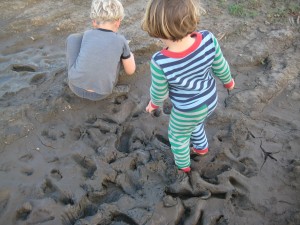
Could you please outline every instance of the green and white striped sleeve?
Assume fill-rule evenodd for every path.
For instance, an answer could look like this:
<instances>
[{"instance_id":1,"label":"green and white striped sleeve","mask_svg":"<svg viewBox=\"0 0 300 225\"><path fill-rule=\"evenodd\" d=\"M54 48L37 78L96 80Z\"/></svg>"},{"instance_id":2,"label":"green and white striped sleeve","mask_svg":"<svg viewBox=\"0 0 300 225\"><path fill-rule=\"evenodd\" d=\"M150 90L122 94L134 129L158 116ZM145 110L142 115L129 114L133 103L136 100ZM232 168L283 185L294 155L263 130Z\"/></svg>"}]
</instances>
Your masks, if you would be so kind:
<instances>
[{"instance_id":1,"label":"green and white striped sleeve","mask_svg":"<svg viewBox=\"0 0 300 225\"><path fill-rule=\"evenodd\" d=\"M165 76L163 71L156 63L152 58L150 65L151 74L152 80L150 89L150 93L151 101L154 105L162 107L163 103L163 101L167 98L169 93L168 82Z\"/></svg>"},{"instance_id":2,"label":"green and white striped sleeve","mask_svg":"<svg viewBox=\"0 0 300 225\"><path fill-rule=\"evenodd\" d=\"M220 47L216 38L212 35L215 47L215 53L216 51L215 57L213 61L212 68L213 73L219 78L224 85L228 84L232 82L232 78L229 65L228 64L228 63L224 57Z\"/></svg>"}]
</instances>

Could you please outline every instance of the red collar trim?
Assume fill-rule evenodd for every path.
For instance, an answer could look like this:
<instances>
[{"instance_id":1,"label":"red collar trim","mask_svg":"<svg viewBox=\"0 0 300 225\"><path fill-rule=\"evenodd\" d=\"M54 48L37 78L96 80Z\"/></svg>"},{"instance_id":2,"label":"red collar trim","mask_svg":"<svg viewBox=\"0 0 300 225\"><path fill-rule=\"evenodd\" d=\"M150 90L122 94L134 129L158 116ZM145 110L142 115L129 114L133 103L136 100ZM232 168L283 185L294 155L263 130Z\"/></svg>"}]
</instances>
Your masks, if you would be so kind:
<instances>
[{"instance_id":1,"label":"red collar trim","mask_svg":"<svg viewBox=\"0 0 300 225\"><path fill-rule=\"evenodd\" d=\"M180 52L174 52L170 51L166 48L162 50L161 51L162 54L168 57L173 58L182 58L186 56L194 51L198 48L202 41L202 34L197 32L194 32L190 35L192 36L196 36L195 42L189 48L184 51Z\"/></svg>"}]
</instances>

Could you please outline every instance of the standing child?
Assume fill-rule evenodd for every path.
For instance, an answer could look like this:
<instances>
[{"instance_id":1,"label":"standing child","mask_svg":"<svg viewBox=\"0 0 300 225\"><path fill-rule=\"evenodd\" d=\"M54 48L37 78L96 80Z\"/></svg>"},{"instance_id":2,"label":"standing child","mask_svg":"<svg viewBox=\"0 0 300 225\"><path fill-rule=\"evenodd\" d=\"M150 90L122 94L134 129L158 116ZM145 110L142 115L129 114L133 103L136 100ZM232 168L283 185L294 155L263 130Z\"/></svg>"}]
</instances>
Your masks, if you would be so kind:
<instances>
[{"instance_id":1,"label":"standing child","mask_svg":"<svg viewBox=\"0 0 300 225\"><path fill-rule=\"evenodd\" d=\"M199 7L195 0L150 0L142 24L142 29L148 33L151 37L159 38L167 47L152 56L150 67L152 78L150 93L151 99L145 111L150 112L162 106L165 99L169 96L172 102L173 106L170 117L168 132L168 137L177 167L185 172L190 172L190 141L192 144L192 151L200 155L205 155L208 151L208 145L203 123L216 107L217 101L216 83L211 71L217 76L228 90L233 90L235 83L231 76L230 69L227 62L224 58L217 40L211 32L205 30L201 31L195 31L197 27L199 19Z\"/></svg>"},{"instance_id":2,"label":"standing child","mask_svg":"<svg viewBox=\"0 0 300 225\"><path fill-rule=\"evenodd\" d=\"M83 34L71 34L67 39L67 53L68 75L68 81L70 89L77 95L80 97L96 101L104 98L111 94L118 80L120 65L122 62L125 72L129 75L134 73L136 67L134 57L130 50L127 40L121 35L117 33L121 22L124 16L124 10L122 4L117 0L93 0L92 3L90 16L92 20L93 29L85 31Z\"/></svg>"}]
</instances>

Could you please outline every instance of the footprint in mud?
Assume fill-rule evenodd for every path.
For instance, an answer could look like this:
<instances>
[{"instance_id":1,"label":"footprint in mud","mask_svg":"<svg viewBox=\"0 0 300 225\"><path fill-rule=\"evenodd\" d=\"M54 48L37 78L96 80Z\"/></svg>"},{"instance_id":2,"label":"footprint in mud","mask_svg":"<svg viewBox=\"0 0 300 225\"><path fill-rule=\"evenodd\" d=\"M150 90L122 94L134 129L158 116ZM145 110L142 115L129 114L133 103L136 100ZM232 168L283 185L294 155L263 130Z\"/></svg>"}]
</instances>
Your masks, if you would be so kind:
<instances>
[{"instance_id":1,"label":"footprint in mud","mask_svg":"<svg viewBox=\"0 0 300 225\"><path fill-rule=\"evenodd\" d=\"M55 219L55 216L51 215L51 213L46 209L38 209L34 210L32 204L29 202L25 202L21 207L17 209L16 214L16 219L18 220L25 221L26 219L26 224L41 224L46 222L51 221Z\"/></svg>"},{"instance_id":2,"label":"footprint in mud","mask_svg":"<svg viewBox=\"0 0 300 225\"><path fill-rule=\"evenodd\" d=\"M50 132L45 130L42 132L42 136L43 136L53 141L57 140L57 136L55 134L51 133L48 133Z\"/></svg>"},{"instance_id":3,"label":"footprint in mud","mask_svg":"<svg viewBox=\"0 0 300 225\"><path fill-rule=\"evenodd\" d=\"M204 214L207 202L204 200L200 200L200 199L196 197L192 198L194 197L186 199L183 200L183 204L185 209L185 212L182 218L181 219L182 223L179 224L214 224L212 223L207 223L203 222L204 220Z\"/></svg>"},{"instance_id":4,"label":"footprint in mud","mask_svg":"<svg viewBox=\"0 0 300 225\"><path fill-rule=\"evenodd\" d=\"M30 84L39 85L43 83L46 79L46 73L41 73L34 75L30 80Z\"/></svg>"},{"instance_id":5,"label":"footprint in mud","mask_svg":"<svg viewBox=\"0 0 300 225\"><path fill-rule=\"evenodd\" d=\"M27 153L29 154L26 154L20 157L19 159L20 161L27 162L33 159L33 155L31 153Z\"/></svg>"},{"instance_id":6,"label":"footprint in mud","mask_svg":"<svg viewBox=\"0 0 300 225\"><path fill-rule=\"evenodd\" d=\"M71 135L75 141L83 139L84 137L88 135L87 129L83 127L76 127L72 129L71 130Z\"/></svg>"},{"instance_id":7,"label":"footprint in mud","mask_svg":"<svg viewBox=\"0 0 300 225\"><path fill-rule=\"evenodd\" d=\"M192 197L193 190L188 176L184 174L180 179L169 185L165 188L165 192L166 194L174 197L185 196Z\"/></svg>"},{"instance_id":8,"label":"footprint in mud","mask_svg":"<svg viewBox=\"0 0 300 225\"><path fill-rule=\"evenodd\" d=\"M107 146L102 146L98 148L96 152L99 157L101 158L101 160L109 164L113 163L114 162L119 158L125 157L123 156L125 155L113 147L108 147L109 145Z\"/></svg>"},{"instance_id":9,"label":"footprint in mud","mask_svg":"<svg viewBox=\"0 0 300 225\"><path fill-rule=\"evenodd\" d=\"M113 103L117 105L119 105L123 102L128 99L128 96L124 95L120 96L115 97Z\"/></svg>"},{"instance_id":10,"label":"footprint in mud","mask_svg":"<svg viewBox=\"0 0 300 225\"><path fill-rule=\"evenodd\" d=\"M244 176L249 177L249 178L257 175L258 171L258 167L256 162L251 158L245 157L247 158L243 158L239 160L244 166L245 164L245 169L244 171L240 171Z\"/></svg>"},{"instance_id":11,"label":"footprint in mud","mask_svg":"<svg viewBox=\"0 0 300 225\"><path fill-rule=\"evenodd\" d=\"M107 122L107 121L97 118L92 118L86 121L86 123L88 123L90 127L97 128L101 131L101 133L105 134L107 133L111 133L115 134L117 132L118 126L117 124Z\"/></svg>"},{"instance_id":12,"label":"footprint in mud","mask_svg":"<svg viewBox=\"0 0 300 225\"><path fill-rule=\"evenodd\" d=\"M132 127L133 126L129 126L122 129L125 129L120 136L117 146L117 150L124 153L129 153L134 151L138 149L144 149L145 147L146 139L145 134L141 129Z\"/></svg>"},{"instance_id":13,"label":"footprint in mud","mask_svg":"<svg viewBox=\"0 0 300 225\"><path fill-rule=\"evenodd\" d=\"M21 171L21 173L27 176L31 176L33 174L34 170L31 168L22 168Z\"/></svg>"},{"instance_id":14,"label":"footprint in mud","mask_svg":"<svg viewBox=\"0 0 300 225\"><path fill-rule=\"evenodd\" d=\"M62 179L63 177L60 171L61 170L56 169L52 169L54 170L51 170L51 177L52 177L58 181Z\"/></svg>"},{"instance_id":15,"label":"footprint in mud","mask_svg":"<svg viewBox=\"0 0 300 225\"><path fill-rule=\"evenodd\" d=\"M249 192L247 187L245 183L243 183L238 179L234 176L229 176L228 181L229 179L230 184L237 190L240 192L238 193L247 193Z\"/></svg>"},{"instance_id":16,"label":"footprint in mud","mask_svg":"<svg viewBox=\"0 0 300 225\"><path fill-rule=\"evenodd\" d=\"M82 127L82 126L71 129L71 136L74 141L82 140L84 144L88 146L92 149L97 153L100 148L108 145L106 143L111 141L108 141L116 136L115 134L107 133L107 129L109 129L113 130L115 128L111 127L109 128L104 126L101 121L101 125L96 121L94 124L88 125L88 129L87 127Z\"/></svg>"},{"instance_id":17,"label":"footprint in mud","mask_svg":"<svg viewBox=\"0 0 300 225\"><path fill-rule=\"evenodd\" d=\"M32 205L28 202L27 202L23 204L22 207L19 208L16 212L16 219L19 220L26 220L31 212L32 212Z\"/></svg>"},{"instance_id":18,"label":"footprint in mud","mask_svg":"<svg viewBox=\"0 0 300 225\"><path fill-rule=\"evenodd\" d=\"M170 149L170 144L168 140L168 138L161 134L157 133L158 134L154 134L149 143L150 144L146 146L154 150L150 151L151 158L155 161L157 161L161 160L165 163L171 167L173 167L174 163L174 157L172 152Z\"/></svg>"},{"instance_id":19,"label":"footprint in mud","mask_svg":"<svg viewBox=\"0 0 300 225\"><path fill-rule=\"evenodd\" d=\"M6 209L8 205L10 197L10 191L8 190L1 190L0 193L0 217Z\"/></svg>"},{"instance_id":20,"label":"footprint in mud","mask_svg":"<svg viewBox=\"0 0 300 225\"><path fill-rule=\"evenodd\" d=\"M110 203L117 202L120 198L120 197L124 195L124 193L122 189L118 186L116 184L109 182L105 182L107 183L103 184L104 189L103 191L99 191L93 190L88 191L86 195L89 200L93 203L99 205L106 203L108 204Z\"/></svg>"},{"instance_id":21,"label":"footprint in mud","mask_svg":"<svg viewBox=\"0 0 300 225\"><path fill-rule=\"evenodd\" d=\"M125 214L121 213L119 213L114 215L113 214L112 223L112 224L116 223L117 224L132 225L138 225L138 223L137 223L130 217Z\"/></svg>"},{"instance_id":22,"label":"footprint in mud","mask_svg":"<svg viewBox=\"0 0 300 225\"><path fill-rule=\"evenodd\" d=\"M42 184L41 187L42 191L45 195L45 196L53 199L65 205L74 205L73 194L66 191L63 191L58 188L50 179L46 178Z\"/></svg>"},{"instance_id":23,"label":"footprint in mud","mask_svg":"<svg viewBox=\"0 0 300 225\"><path fill-rule=\"evenodd\" d=\"M104 119L110 121L114 122L112 123L120 124L124 123L132 114L136 108L137 106L137 104L133 101L129 99L127 99L119 105L117 105L115 104L113 108L109 109L110 112L106 113L103 114Z\"/></svg>"},{"instance_id":24,"label":"footprint in mud","mask_svg":"<svg viewBox=\"0 0 300 225\"><path fill-rule=\"evenodd\" d=\"M167 224L193 224L191 223L185 223L181 220L184 218L185 210L182 201L178 201L178 202L175 206L171 207L165 207L163 202L161 202L155 205L153 214L147 224L156 224L160 225Z\"/></svg>"},{"instance_id":25,"label":"footprint in mud","mask_svg":"<svg viewBox=\"0 0 300 225\"><path fill-rule=\"evenodd\" d=\"M11 70L18 72L35 72L37 71L37 67L33 65L28 65L18 64L15 64L11 65Z\"/></svg>"},{"instance_id":26,"label":"footprint in mud","mask_svg":"<svg viewBox=\"0 0 300 225\"><path fill-rule=\"evenodd\" d=\"M100 147L98 146L103 146L106 142L107 136L103 136L103 134L100 129L96 128L89 128L87 131L88 135L83 140L84 143L89 146L96 151Z\"/></svg>"},{"instance_id":27,"label":"footprint in mud","mask_svg":"<svg viewBox=\"0 0 300 225\"><path fill-rule=\"evenodd\" d=\"M202 172L201 177L208 182L213 184L217 184L218 183L218 179L217 176L222 173L231 169L231 166L227 164L223 163L224 164L218 163L211 163L206 166L206 167L202 169Z\"/></svg>"},{"instance_id":28,"label":"footprint in mud","mask_svg":"<svg viewBox=\"0 0 300 225\"><path fill-rule=\"evenodd\" d=\"M110 164L112 168L116 171L120 173L125 172L123 171L136 170L137 168L137 164L136 161L138 160L130 155L127 157L121 158L114 162Z\"/></svg>"},{"instance_id":29,"label":"footprint in mud","mask_svg":"<svg viewBox=\"0 0 300 225\"><path fill-rule=\"evenodd\" d=\"M62 131L57 130L53 129L46 129L42 131L41 134L44 138L45 137L50 140L55 141L59 138L63 138L65 137L65 133Z\"/></svg>"},{"instance_id":30,"label":"footprint in mud","mask_svg":"<svg viewBox=\"0 0 300 225\"><path fill-rule=\"evenodd\" d=\"M150 212L141 208L132 208L124 210L120 209L125 207L125 201L129 199L125 198L123 204L121 208L117 205L111 204L104 204L98 205L92 203L84 196L77 205L69 209L64 213L62 217L62 221L64 225L68 225L72 224L76 225L91 224L105 224L118 225L116 224L128 225L149 224L147 222L151 216ZM88 218L88 220L93 222L89 222L84 218ZM156 224L155 222L150 224Z\"/></svg>"},{"instance_id":31,"label":"footprint in mud","mask_svg":"<svg viewBox=\"0 0 300 225\"><path fill-rule=\"evenodd\" d=\"M46 223L48 222L48 224L54 224L48 221L53 221L55 218L55 217L48 209L40 208L41 209L32 210L32 211L29 215L26 221L26 224L41 224Z\"/></svg>"},{"instance_id":32,"label":"footprint in mud","mask_svg":"<svg viewBox=\"0 0 300 225\"><path fill-rule=\"evenodd\" d=\"M4 163L0 165L0 172L8 172L12 170L13 166L13 164L9 162L4 162Z\"/></svg>"},{"instance_id":33,"label":"footprint in mud","mask_svg":"<svg viewBox=\"0 0 300 225\"><path fill-rule=\"evenodd\" d=\"M250 200L246 195L242 195L238 193L233 193L230 200L232 204L235 208L235 209L239 211L240 210L252 210L254 207L253 203Z\"/></svg>"},{"instance_id":34,"label":"footprint in mud","mask_svg":"<svg viewBox=\"0 0 300 225\"><path fill-rule=\"evenodd\" d=\"M56 192L57 190L56 186L54 185L50 179L44 179L46 180L42 183L41 188L43 192L43 193L48 194Z\"/></svg>"},{"instance_id":35,"label":"footprint in mud","mask_svg":"<svg viewBox=\"0 0 300 225\"><path fill-rule=\"evenodd\" d=\"M257 163L252 159L248 157L239 158L234 155L233 151L229 150L230 149L226 149L219 155L218 160L219 161L223 161L228 162L229 166L236 170L240 173L247 177L251 177L257 175L258 171Z\"/></svg>"},{"instance_id":36,"label":"footprint in mud","mask_svg":"<svg viewBox=\"0 0 300 225\"><path fill-rule=\"evenodd\" d=\"M83 171L85 177L91 179L94 175L94 174L97 169L97 167L94 161L91 159L85 156L83 156L79 154L75 154L72 156L76 163L80 165L82 167Z\"/></svg>"},{"instance_id":37,"label":"footprint in mud","mask_svg":"<svg viewBox=\"0 0 300 225\"><path fill-rule=\"evenodd\" d=\"M97 119L97 115L93 114L89 115L85 122L88 124L92 124L96 122L98 118Z\"/></svg>"},{"instance_id":38,"label":"footprint in mud","mask_svg":"<svg viewBox=\"0 0 300 225\"><path fill-rule=\"evenodd\" d=\"M133 127L129 126L130 127L126 127L123 133L122 133L117 145L117 150L120 152L129 153L129 146L130 148L129 140L133 132Z\"/></svg>"},{"instance_id":39,"label":"footprint in mud","mask_svg":"<svg viewBox=\"0 0 300 225\"><path fill-rule=\"evenodd\" d=\"M85 196L83 196L77 204L71 207L66 211L62 214L62 224L65 225L82 224L81 221L84 218L93 216L97 213L98 209L95 204L91 203L87 197ZM96 223L99 224L101 223Z\"/></svg>"}]
</instances>

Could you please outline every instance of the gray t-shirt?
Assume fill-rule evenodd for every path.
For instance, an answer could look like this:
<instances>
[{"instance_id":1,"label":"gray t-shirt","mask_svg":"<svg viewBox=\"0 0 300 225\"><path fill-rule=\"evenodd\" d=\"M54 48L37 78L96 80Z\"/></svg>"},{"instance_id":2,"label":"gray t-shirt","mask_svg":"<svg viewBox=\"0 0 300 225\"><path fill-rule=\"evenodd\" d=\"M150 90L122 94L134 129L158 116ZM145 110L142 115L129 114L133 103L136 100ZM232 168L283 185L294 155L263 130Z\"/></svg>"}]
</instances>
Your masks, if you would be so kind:
<instances>
[{"instance_id":1,"label":"gray t-shirt","mask_svg":"<svg viewBox=\"0 0 300 225\"><path fill-rule=\"evenodd\" d=\"M103 29L92 29L84 32L79 53L75 63L68 71L68 78L70 83L77 87L87 90L92 90L97 93L103 95L111 94L113 88L116 84L118 78L121 61L121 59L125 59L130 57L130 49L126 39L121 35L112 31Z\"/></svg>"}]
</instances>

